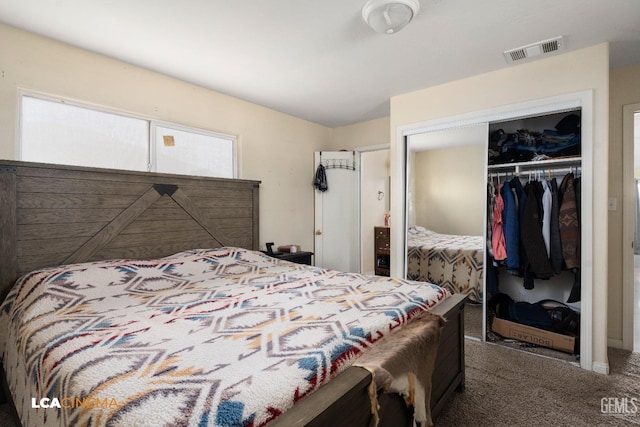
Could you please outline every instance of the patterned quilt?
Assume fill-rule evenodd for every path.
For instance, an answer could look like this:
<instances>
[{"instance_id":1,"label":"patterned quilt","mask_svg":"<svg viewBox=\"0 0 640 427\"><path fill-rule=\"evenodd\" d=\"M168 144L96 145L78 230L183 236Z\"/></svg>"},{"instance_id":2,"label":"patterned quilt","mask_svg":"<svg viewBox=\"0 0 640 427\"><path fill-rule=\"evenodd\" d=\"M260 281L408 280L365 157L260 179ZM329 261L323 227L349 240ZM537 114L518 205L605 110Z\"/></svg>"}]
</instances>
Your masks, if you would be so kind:
<instances>
[{"instance_id":1,"label":"patterned quilt","mask_svg":"<svg viewBox=\"0 0 640 427\"><path fill-rule=\"evenodd\" d=\"M420 226L411 226L408 230L408 257L407 278L411 280L422 281L436 284L447 289L453 293L467 294L470 301L482 302L483 288L483 276L484 242L482 236L451 235L438 233Z\"/></svg>"},{"instance_id":2,"label":"patterned quilt","mask_svg":"<svg viewBox=\"0 0 640 427\"><path fill-rule=\"evenodd\" d=\"M152 426L175 425L206 426L259 426L267 424L292 405L330 380L379 340L448 296L450 292L431 284L346 273L277 260L257 252L234 248L220 248L211 250L193 250L151 261L120 260L71 265L35 271L19 280L1 306L0 322L2 359L16 407L24 426Z\"/></svg>"}]
</instances>

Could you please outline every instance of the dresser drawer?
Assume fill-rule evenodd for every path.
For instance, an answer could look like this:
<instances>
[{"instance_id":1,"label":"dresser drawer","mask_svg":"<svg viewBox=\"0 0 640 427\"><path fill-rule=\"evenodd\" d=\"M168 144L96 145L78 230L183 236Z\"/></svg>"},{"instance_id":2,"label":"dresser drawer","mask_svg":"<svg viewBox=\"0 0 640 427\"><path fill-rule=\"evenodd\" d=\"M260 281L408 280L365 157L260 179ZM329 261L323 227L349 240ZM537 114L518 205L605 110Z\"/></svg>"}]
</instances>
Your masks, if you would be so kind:
<instances>
[{"instance_id":1,"label":"dresser drawer","mask_svg":"<svg viewBox=\"0 0 640 427\"><path fill-rule=\"evenodd\" d=\"M389 239L390 235L390 228L388 227L374 227L374 231L375 237L376 239L380 238L384 238Z\"/></svg>"},{"instance_id":2,"label":"dresser drawer","mask_svg":"<svg viewBox=\"0 0 640 427\"><path fill-rule=\"evenodd\" d=\"M375 242L375 249L381 251L389 251L390 249L390 243L388 238L380 238L376 237Z\"/></svg>"},{"instance_id":3,"label":"dresser drawer","mask_svg":"<svg viewBox=\"0 0 640 427\"><path fill-rule=\"evenodd\" d=\"M374 227L374 246L376 251L381 251L384 253L388 254L390 249L390 227Z\"/></svg>"}]
</instances>

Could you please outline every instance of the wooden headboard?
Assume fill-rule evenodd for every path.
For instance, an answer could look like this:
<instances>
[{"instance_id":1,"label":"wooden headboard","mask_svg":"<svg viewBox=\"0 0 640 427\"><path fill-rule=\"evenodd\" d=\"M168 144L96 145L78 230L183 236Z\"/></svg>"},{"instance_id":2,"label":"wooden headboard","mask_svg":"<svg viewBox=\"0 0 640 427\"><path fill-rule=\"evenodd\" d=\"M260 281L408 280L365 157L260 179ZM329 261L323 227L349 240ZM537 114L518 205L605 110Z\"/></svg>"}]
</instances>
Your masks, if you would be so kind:
<instances>
[{"instance_id":1,"label":"wooden headboard","mask_svg":"<svg viewBox=\"0 0 640 427\"><path fill-rule=\"evenodd\" d=\"M232 246L254 249L259 248L259 181L199 177L67 166L0 160L0 292L3 296L19 276L35 269L56 265L116 258L130 258L141 259L162 257L187 249Z\"/></svg>"}]
</instances>

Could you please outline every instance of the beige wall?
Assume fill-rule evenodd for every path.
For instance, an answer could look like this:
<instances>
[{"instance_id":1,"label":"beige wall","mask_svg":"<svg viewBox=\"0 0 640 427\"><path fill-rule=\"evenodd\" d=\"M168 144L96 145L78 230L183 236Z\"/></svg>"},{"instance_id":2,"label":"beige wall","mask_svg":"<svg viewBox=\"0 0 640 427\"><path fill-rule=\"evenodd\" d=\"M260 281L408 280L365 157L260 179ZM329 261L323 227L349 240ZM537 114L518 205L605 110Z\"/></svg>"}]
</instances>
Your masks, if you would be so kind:
<instances>
[{"instance_id":1,"label":"beige wall","mask_svg":"<svg viewBox=\"0 0 640 427\"><path fill-rule=\"evenodd\" d=\"M609 106L609 72L608 43L488 73L391 98L391 119L390 123L392 194L398 194L401 187L401 155L403 151L397 136L398 128L420 123L488 110L522 102L593 89L593 169L598 176L607 176L608 164ZM606 245L593 245L593 302L593 362L601 369L607 366L607 343L608 253ZM607 203L608 190L606 180L595 180L593 187L593 238L595 242L607 241L608 212ZM402 211L401 198L393 197L392 202L392 215L398 216ZM402 242L402 236L392 230L392 245L399 246ZM394 257L392 261L392 271L395 275L402 260Z\"/></svg>"},{"instance_id":2,"label":"beige wall","mask_svg":"<svg viewBox=\"0 0 640 427\"><path fill-rule=\"evenodd\" d=\"M260 224L261 246L267 240L282 243L298 242L305 250L313 250L313 151L330 148L331 129L159 74L0 24L1 73L0 78L0 158L17 159L17 130L18 88L86 102L147 117L238 136L241 178L261 180Z\"/></svg>"},{"instance_id":3,"label":"beige wall","mask_svg":"<svg viewBox=\"0 0 640 427\"><path fill-rule=\"evenodd\" d=\"M332 131L332 141L330 149L335 150L352 150L358 148L389 144L389 129L390 117L383 117L383 118L361 122L346 126L335 128Z\"/></svg>"},{"instance_id":4,"label":"beige wall","mask_svg":"<svg viewBox=\"0 0 640 427\"><path fill-rule=\"evenodd\" d=\"M616 341L622 339L622 292L623 274L622 265L623 261L622 250L623 244L632 240L632 236L623 240L623 210L625 203L633 203L633 200L624 200L623 192L623 105L640 103L640 64L611 70L610 77L609 119L610 123L609 136L609 181L608 185L609 197L618 199L618 210L609 212L609 234L608 238L609 256L609 299L608 303L609 321L609 338Z\"/></svg>"},{"instance_id":5,"label":"beige wall","mask_svg":"<svg viewBox=\"0 0 640 427\"><path fill-rule=\"evenodd\" d=\"M415 176L414 193L415 224L420 225L444 234L483 235L486 199L484 159L486 155L486 145L475 145L436 149L415 153L412 172Z\"/></svg>"}]
</instances>

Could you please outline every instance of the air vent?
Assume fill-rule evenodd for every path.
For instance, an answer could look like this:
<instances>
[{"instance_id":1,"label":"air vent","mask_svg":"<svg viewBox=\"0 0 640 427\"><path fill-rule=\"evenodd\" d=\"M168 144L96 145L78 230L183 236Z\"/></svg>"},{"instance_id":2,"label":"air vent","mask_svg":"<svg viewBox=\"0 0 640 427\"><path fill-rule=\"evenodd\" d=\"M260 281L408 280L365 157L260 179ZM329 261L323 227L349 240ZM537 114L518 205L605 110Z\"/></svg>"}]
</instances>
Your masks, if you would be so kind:
<instances>
[{"instance_id":1,"label":"air vent","mask_svg":"<svg viewBox=\"0 0 640 427\"><path fill-rule=\"evenodd\" d=\"M504 55L507 61L511 63L533 58L542 55L548 55L563 49L563 37L557 37L552 39L542 41L525 46L509 50L504 52Z\"/></svg>"},{"instance_id":2,"label":"air vent","mask_svg":"<svg viewBox=\"0 0 640 427\"><path fill-rule=\"evenodd\" d=\"M544 53L548 53L558 51L560 47L560 44L557 38L552 40L541 43L542 52Z\"/></svg>"}]
</instances>

